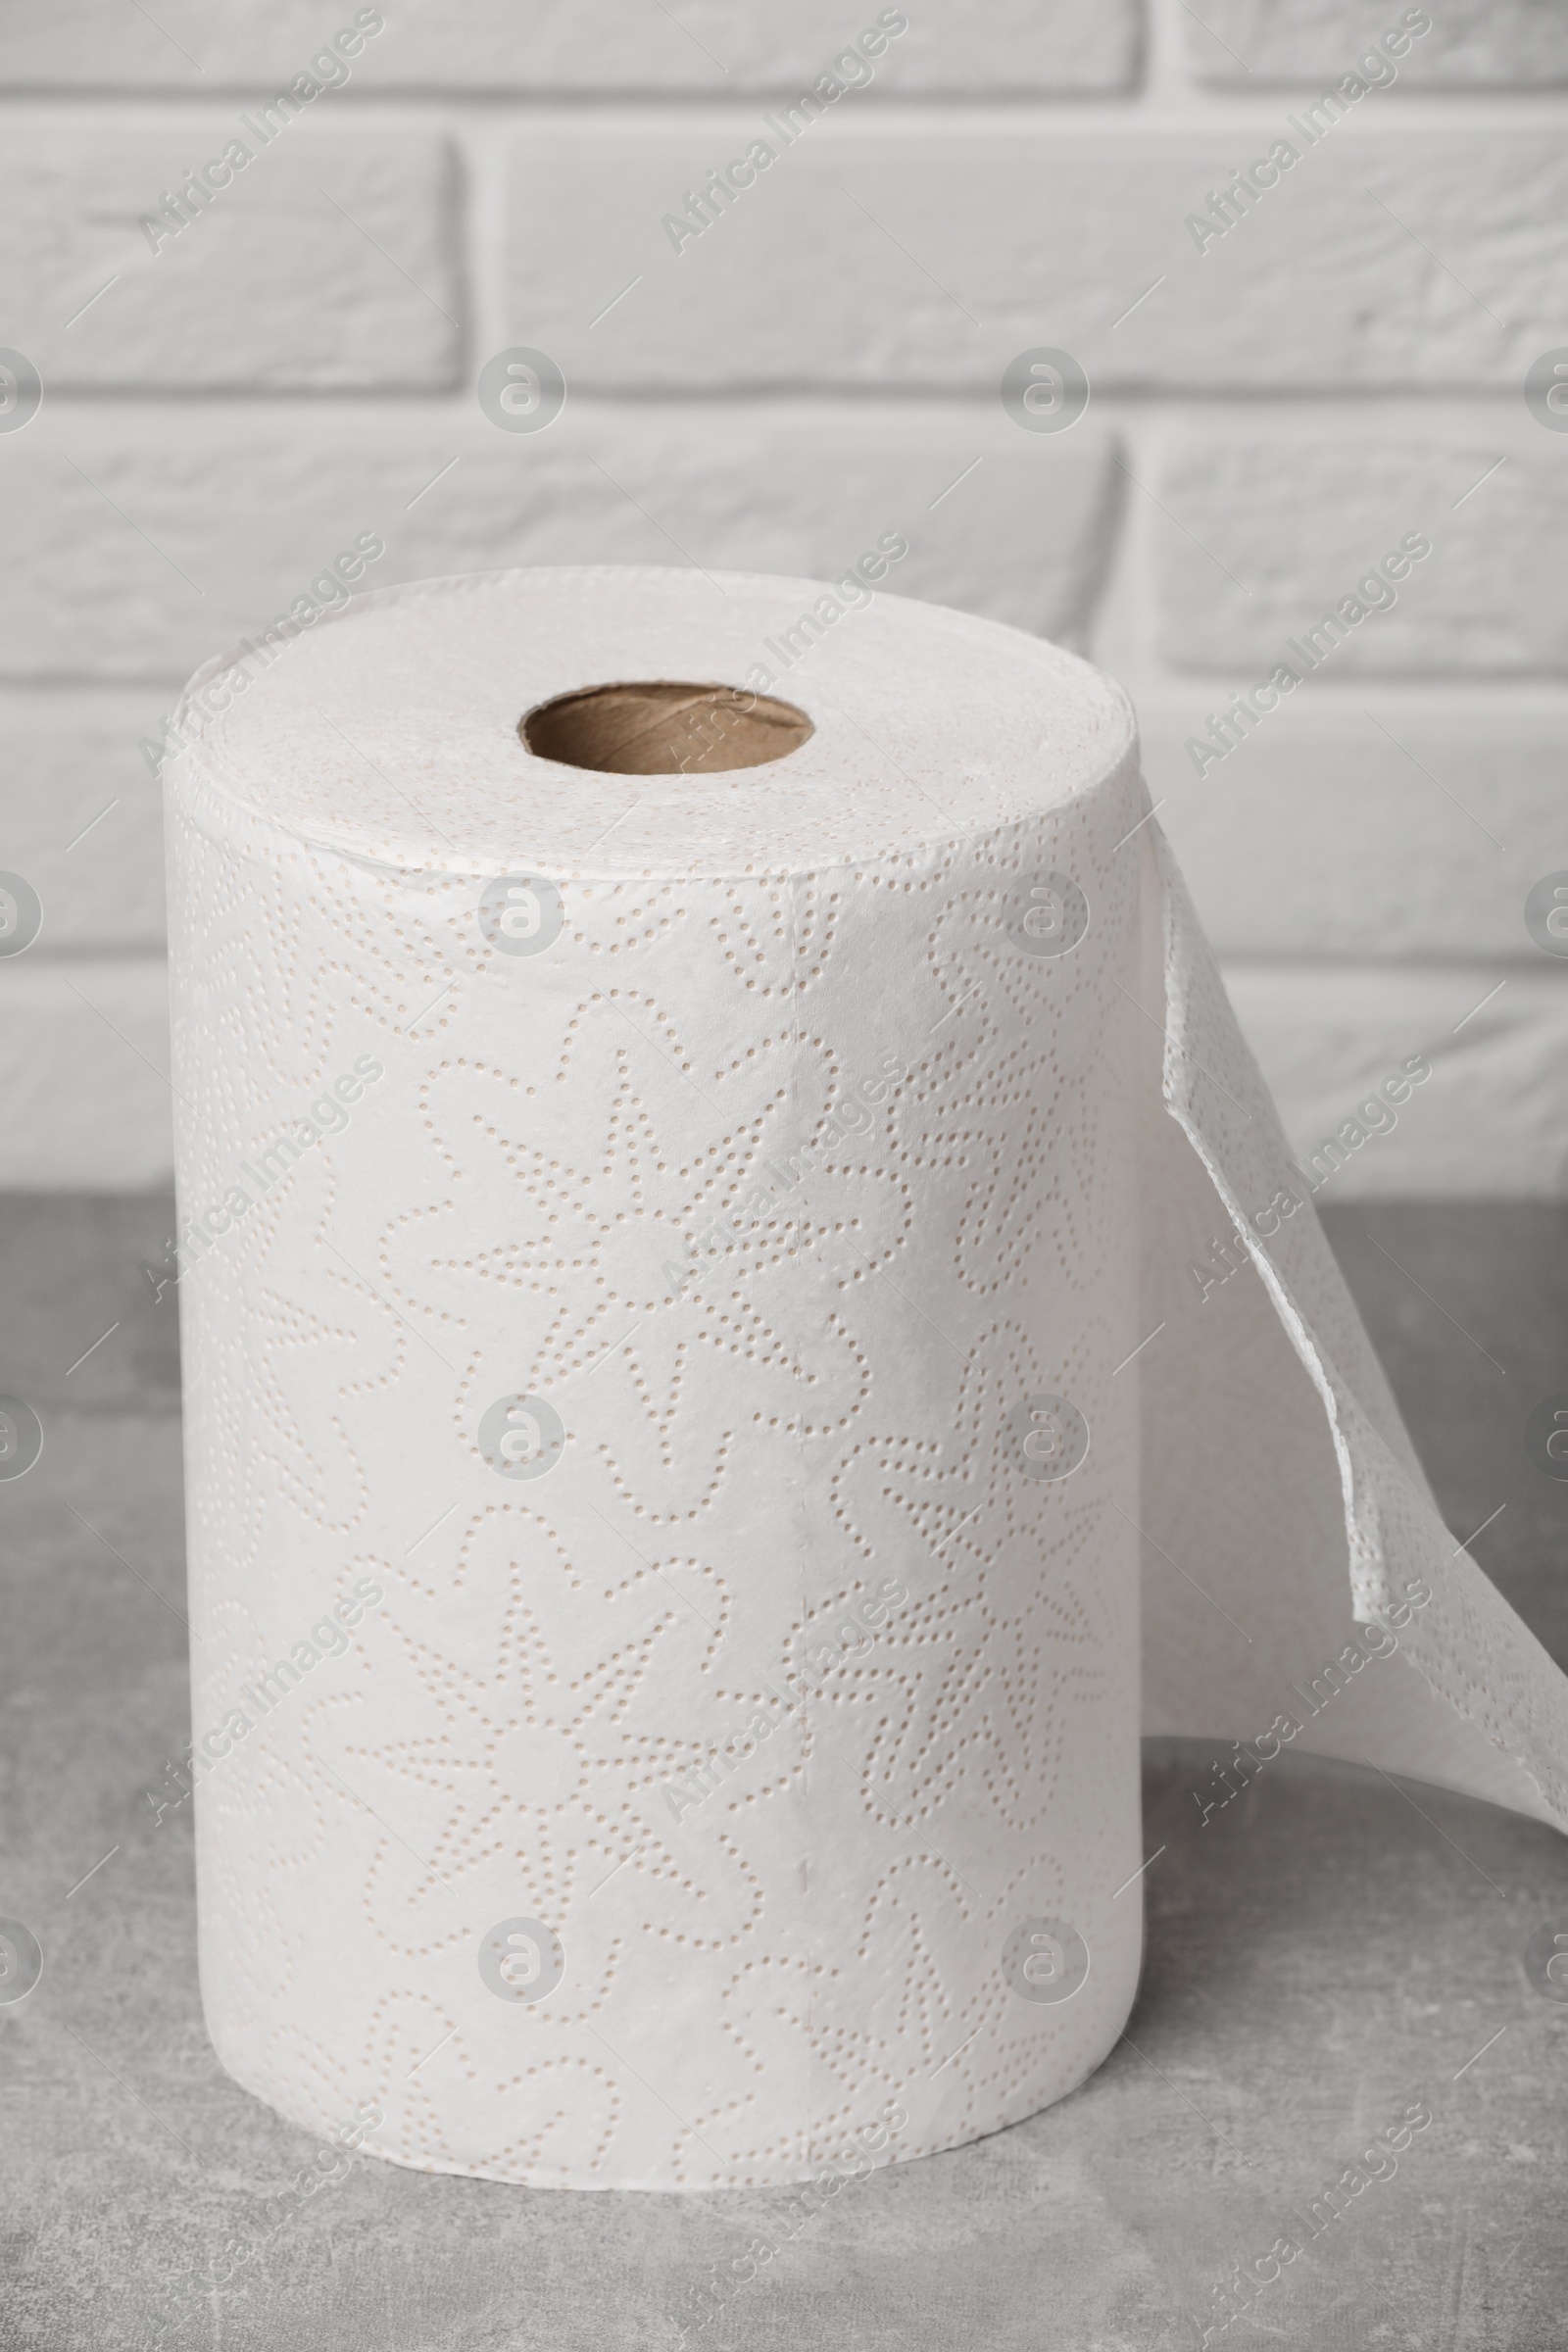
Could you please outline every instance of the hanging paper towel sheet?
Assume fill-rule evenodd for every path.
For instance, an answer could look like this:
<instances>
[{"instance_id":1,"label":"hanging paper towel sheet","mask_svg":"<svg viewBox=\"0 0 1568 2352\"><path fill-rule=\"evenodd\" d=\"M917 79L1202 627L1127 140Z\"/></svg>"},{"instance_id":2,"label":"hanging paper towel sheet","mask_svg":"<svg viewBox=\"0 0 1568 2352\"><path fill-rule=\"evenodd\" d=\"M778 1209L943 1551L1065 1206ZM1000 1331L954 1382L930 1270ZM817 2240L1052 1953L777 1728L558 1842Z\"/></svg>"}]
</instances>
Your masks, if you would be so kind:
<instances>
[{"instance_id":1,"label":"hanging paper towel sheet","mask_svg":"<svg viewBox=\"0 0 1568 2352\"><path fill-rule=\"evenodd\" d=\"M289 644L238 649L191 682L168 769L201 1973L209 2029L227 2070L285 2115L327 2133L378 2115L365 2144L409 2166L561 2185L669 2188L775 2181L954 2146L1029 2114L1082 2081L1120 2035L1141 1965L1139 1727L1349 1756L1565 1822L1568 1685L1442 1523L1154 822L1126 697L1082 660L997 623L808 581L601 567L485 575L371 594ZM713 772L604 774L534 756L518 721L572 690L665 679L770 692L813 729L786 758Z\"/></svg>"}]
</instances>

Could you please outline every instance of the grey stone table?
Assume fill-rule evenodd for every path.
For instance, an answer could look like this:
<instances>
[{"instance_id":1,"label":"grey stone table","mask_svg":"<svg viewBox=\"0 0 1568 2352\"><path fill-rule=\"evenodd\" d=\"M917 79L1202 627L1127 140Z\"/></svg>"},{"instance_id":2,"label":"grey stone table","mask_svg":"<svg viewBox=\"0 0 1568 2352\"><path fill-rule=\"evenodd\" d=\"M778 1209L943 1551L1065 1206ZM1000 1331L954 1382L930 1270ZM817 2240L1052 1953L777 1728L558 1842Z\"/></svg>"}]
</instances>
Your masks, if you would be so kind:
<instances>
[{"instance_id":1,"label":"grey stone table","mask_svg":"<svg viewBox=\"0 0 1568 2352\"><path fill-rule=\"evenodd\" d=\"M1159 1743L1147 1762L1149 1955L1126 2038L1076 2095L982 2143L854 2182L789 2237L787 2190L668 2197L545 2192L415 2174L363 2156L292 2212L281 2202L314 2144L227 2081L208 2048L196 1993L189 1820L175 1813L155 1828L144 1794L187 1737L175 1349L171 1299L155 1303L137 1261L161 1255L167 1203L0 1200L0 1389L34 1399L49 1433L36 1470L0 1490L5 1574L6 1769L0 1912L30 1925L46 1956L36 1989L0 2010L0 2343L7 2352L514 2352L673 2344L678 2318L699 2347L1142 2352L1210 2344L1547 2352L1568 2344L1567 2007L1535 1990L1522 1957L1533 1931L1568 1914L1568 1840L1483 1805L1286 1754L1203 1829L1191 1793L1213 1760L1199 1743ZM1453 1524L1464 1533L1497 1511L1477 1551L1548 1643L1568 1651L1567 1489L1535 1471L1521 1443L1529 1407L1568 1382L1568 1234L1557 1211L1389 1206L1340 1210L1331 1227ZM760 2239L776 2251L696 2329L697 2295Z\"/></svg>"}]
</instances>

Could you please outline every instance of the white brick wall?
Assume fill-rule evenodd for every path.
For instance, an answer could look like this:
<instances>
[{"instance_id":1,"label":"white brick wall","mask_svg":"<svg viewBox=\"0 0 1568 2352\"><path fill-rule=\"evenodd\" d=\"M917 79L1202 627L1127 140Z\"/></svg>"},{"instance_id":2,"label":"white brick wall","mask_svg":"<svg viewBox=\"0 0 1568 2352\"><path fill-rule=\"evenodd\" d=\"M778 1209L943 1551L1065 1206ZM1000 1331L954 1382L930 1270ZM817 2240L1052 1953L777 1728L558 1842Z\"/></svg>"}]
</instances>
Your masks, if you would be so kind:
<instances>
[{"instance_id":1,"label":"white brick wall","mask_svg":"<svg viewBox=\"0 0 1568 2352\"><path fill-rule=\"evenodd\" d=\"M154 132L123 133L102 108L91 127L51 107L47 126L7 139L0 163L0 270L18 325L27 319L26 352L53 392L446 392L460 382L460 332L451 157L445 141L410 127L369 134L300 121L213 198L211 212L165 232L155 253L135 226L190 168L220 156L239 125L239 107L182 112ZM124 114L166 111L134 104Z\"/></svg>"},{"instance_id":2,"label":"white brick wall","mask_svg":"<svg viewBox=\"0 0 1568 2352\"><path fill-rule=\"evenodd\" d=\"M359 533L385 541L365 584L526 561L654 561L830 571L884 528L911 541L900 587L1076 642L1122 675L1141 705L1152 786L1296 1141L1309 1149L1396 1062L1425 1052L1435 1076L1334 1180L1341 1194L1561 1194L1568 1190L1568 968L1532 944L1522 908L1534 881L1568 864L1568 434L1544 429L1524 398L1526 370L1568 336L1568 10L1528 0L1459 0L1326 112L1320 100L1407 11L1386 0L916 0L858 83L786 145L779 111L883 13L871 2L657 0L388 0L387 6L63 0L0 20L0 341L37 364L46 399L24 430L0 433L0 863L39 891L45 929L24 956L0 960L0 1186L141 1187L169 1169L157 795L140 748L200 658L287 607ZM1289 699L1199 776L1187 747L1408 533L1432 548ZM538 437L498 433L473 396L482 362L514 342L552 352L571 388L563 416ZM1074 352L1094 384L1089 415L1062 435L1020 431L998 397L1006 363L1042 345ZM780 150L766 172L677 252L662 218L760 135ZM137 222L237 136L251 159L156 252ZM1283 138L1299 155L1214 235L1191 219ZM323 90L284 122L274 97L317 60Z\"/></svg>"}]
</instances>

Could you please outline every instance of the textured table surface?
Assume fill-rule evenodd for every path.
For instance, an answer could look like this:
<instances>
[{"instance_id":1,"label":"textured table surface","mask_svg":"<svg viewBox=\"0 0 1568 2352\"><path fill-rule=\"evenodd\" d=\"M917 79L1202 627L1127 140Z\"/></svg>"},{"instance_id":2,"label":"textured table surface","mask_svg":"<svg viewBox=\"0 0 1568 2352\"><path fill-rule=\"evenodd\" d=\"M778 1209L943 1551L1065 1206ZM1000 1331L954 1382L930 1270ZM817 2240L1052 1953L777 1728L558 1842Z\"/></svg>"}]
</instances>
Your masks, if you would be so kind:
<instances>
[{"instance_id":1,"label":"textured table surface","mask_svg":"<svg viewBox=\"0 0 1568 2352\"><path fill-rule=\"evenodd\" d=\"M1078 2094L968 2149L873 2174L797 2224L787 2190L669 2198L537 2191L414 2174L364 2157L290 2212L281 2203L314 2145L224 2078L206 2040L196 1988L189 1820L172 1813L156 1829L144 1793L188 1736L173 1300L155 1302L138 1263L162 1255L167 1203L0 1200L0 1388L35 1402L49 1435L37 1469L0 1491L6 1714L1 1914L25 1922L44 1948L44 1977L24 2001L0 2007L0 2342L8 2352L571 2352L690 2342L706 2347L1155 2352L1209 2343L1555 2352L1568 2340L1568 2006L1534 1989L1522 1956L1534 1930L1568 1917L1568 1841L1483 1804L1286 1754L1202 1829L1192 1793L1220 1750L1162 1741L1147 1756L1148 1962L1127 2036ZM1451 1523L1462 1535L1495 1514L1476 1553L1558 1656L1568 1656L1568 1487L1541 1476L1521 1444L1529 1408L1568 1383L1568 1220L1551 1209L1379 1205L1335 1211L1330 1225ZM1400 2153L1361 2160L1408 2110L1431 2115Z\"/></svg>"}]
</instances>

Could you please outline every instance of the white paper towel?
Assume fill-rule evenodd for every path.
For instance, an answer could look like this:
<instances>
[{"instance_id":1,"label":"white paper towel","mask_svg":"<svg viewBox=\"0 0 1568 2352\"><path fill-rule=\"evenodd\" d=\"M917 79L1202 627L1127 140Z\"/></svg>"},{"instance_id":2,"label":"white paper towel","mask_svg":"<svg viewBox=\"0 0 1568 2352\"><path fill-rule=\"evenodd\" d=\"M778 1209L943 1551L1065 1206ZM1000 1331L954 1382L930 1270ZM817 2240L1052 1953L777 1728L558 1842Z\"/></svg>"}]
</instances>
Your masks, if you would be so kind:
<instances>
[{"instance_id":1,"label":"white paper towel","mask_svg":"<svg viewBox=\"0 0 1568 2352\"><path fill-rule=\"evenodd\" d=\"M228 2071L289 2117L328 2132L378 2112L368 2146L418 2168L566 2185L666 2188L782 2180L957 2144L1034 2111L1082 2080L1119 2036L1140 1967L1140 1592L1143 1725L1250 1743L1199 1809L1291 1743L1415 1774L1565 1822L1568 1687L1441 1522L1148 808L1126 698L1086 662L997 623L807 581L599 567L488 575L372 594L287 644L239 649L198 674L181 708L168 780L202 1987L211 2034ZM698 774L600 774L532 756L522 716L572 690L658 679L766 689L808 714L811 737L772 763Z\"/></svg>"}]
</instances>

